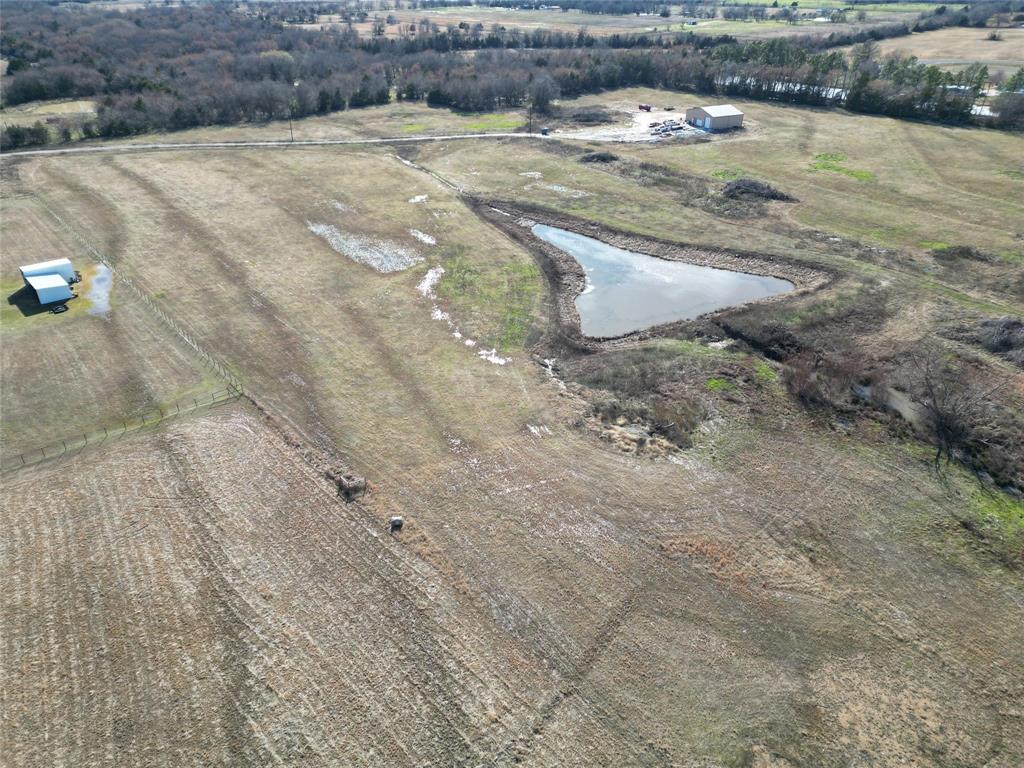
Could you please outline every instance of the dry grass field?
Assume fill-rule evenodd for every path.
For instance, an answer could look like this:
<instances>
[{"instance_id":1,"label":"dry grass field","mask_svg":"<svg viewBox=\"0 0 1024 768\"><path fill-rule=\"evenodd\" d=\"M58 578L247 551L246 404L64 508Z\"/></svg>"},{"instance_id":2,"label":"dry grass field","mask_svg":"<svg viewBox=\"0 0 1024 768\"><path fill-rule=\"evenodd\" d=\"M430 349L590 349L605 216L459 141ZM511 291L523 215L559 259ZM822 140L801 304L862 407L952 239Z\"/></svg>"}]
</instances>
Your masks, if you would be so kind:
<instances>
[{"instance_id":1,"label":"dry grass field","mask_svg":"<svg viewBox=\"0 0 1024 768\"><path fill-rule=\"evenodd\" d=\"M528 32L535 30L556 31L573 34L584 28L590 34L598 37L616 34L671 33L689 32L711 35L732 35L743 40L814 34L845 33L895 21L910 21L919 13L918 4L878 5L865 6L867 17L864 22L823 23L807 19L792 24L774 20L752 21L717 19L700 19L696 25L684 23L680 6L673 6L673 15L668 19L655 15L633 15L592 14L576 11L507 9L481 6L388 11L370 15L369 21L353 23L353 28L362 36L372 36L374 28L374 16L385 22L384 36L393 39L407 33L410 25L416 25L425 20L443 29L463 23L470 25L482 25L485 32L497 27ZM315 30L327 27L348 25L337 15L322 15L315 24L299 24L294 26ZM821 7L839 7L838 3L826 3Z\"/></svg>"},{"instance_id":2,"label":"dry grass field","mask_svg":"<svg viewBox=\"0 0 1024 768\"><path fill-rule=\"evenodd\" d=\"M94 102L86 100L59 100L57 101L35 102L15 107L6 107L0 111L0 126L16 125L23 126L31 125L37 122L44 122L50 118L79 119L91 119L95 117L96 111L96 106Z\"/></svg>"},{"instance_id":3,"label":"dry grass field","mask_svg":"<svg viewBox=\"0 0 1024 768\"><path fill-rule=\"evenodd\" d=\"M736 99L735 104L746 113L745 131L704 142L676 140L651 144L615 144L605 148L635 163L655 163L714 182L746 175L765 180L796 197L799 202L783 210L799 224L882 247L926 251L938 244L971 245L998 253L1009 263L1021 259L1020 221L1024 221L1024 182L1020 138L1011 134L978 129L942 127ZM750 223L713 216L695 206L666 204L664 189L621 167L570 162L599 145L574 142L541 143L518 144L515 155L470 145L426 146L418 150L432 168L474 192L560 208L622 229L662 233L681 240L745 248L754 248ZM582 98L566 104L567 111L597 105L627 110L642 102L676 106L677 112L706 100L697 95L636 88ZM790 249L807 234L773 225L756 232L756 249ZM844 156L831 171L819 158L824 155ZM665 113L655 112L651 120L663 118Z\"/></svg>"},{"instance_id":4,"label":"dry grass field","mask_svg":"<svg viewBox=\"0 0 1024 768\"><path fill-rule=\"evenodd\" d=\"M1011 529L995 532L991 510L1004 508L955 464L936 474L926 447L868 420L844 426L798 406L780 385L778 367L755 354L679 339L640 341L596 359L665 354L682 365L709 409L689 448L658 460L617 450L589 427L587 390L552 376L531 357L552 328L548 286L532 251L478 214L457 191L663 239L778 254L837 276L831 287L778 302L779 314L819 311L823 302L885 284L899 307L876 338L893 347L951 317L1022 311L1024 299L1009 283L1020 252L1020 138L769 105L748 105L748 130L706 143L643 145L489 139L396 146L158 151L3 159L3 285L17 282L16 264L35 253L107 259L117 274L109 316L2 313L4 443L61 427L25 423L41 403L67 401L62 415L85 424L222 381L204 367L198 348L241 381L247 396L3 475L4 571L0 612L0 738L6 765L669 766L1018 766L1024 754L1024 588ZM365 135L426 119L442 134L446 113L391 105L296 124L296 131ZM800 198L735 215L713 207L717 185L741 169ZM956 274L935 263L925 240L984 247L1000 260ZM371 492L347 504L324 472L338 467L366 476ZM636 91L605 95L604 102L688 103L690 96ZM193 350L137 296L145 295L196 344ZM621 158L603 166L578 161L598 145ZM76 362L55 376L43 345ZM380 273L371 264L401 256L407 269ZM850 172L813 168L827 152ZM386 521L404 515L403 531L389 536ZM270 129L230 129L241 139Z\"/></svg>"},{"instance_id":5,"label":"dry grass field","mask_svg":"<svg viewBox=\"0 0 1024 768\"><path fill-rule=\"evenodd\" d=\"M11 195L6 184L0 228L3 302L0 306L0 323L3 327L2 366L5 384L0 392L0 453L6 464L13 456L98 430L120 428L123 423L173 403L204 395L221 386L188 354L169 343L164 330L132 292L114 284L111 298L117 305L117 312L103 312L89 299L98 264L72 234L58 224L42 198ZM79 297L71 302L69 312L55 316L31 306L17 267L27 263L61 257L71 258L84 277L77 289Z\"/></svg>"},{"instance_id":6,"label":"dry grass field","mask_svg":"<svg viewBox=\"0 0 1024 768\"><path fill-rule=\"evenodd\" d=\"M987 35L994 30L962 27L952 27L944 29L881 41L878 46L883 54L896 53L915 56L924 63L951 69L956 69L974 63L982 63L988 66L990 73L1001 72L1009 75L1024 65L1024 28L1007 28L998 30L1001 40L989 40Z\"/></svg>"},{"instance_id":7,"label":"dry grass field","mask_svg":"<svg viewBox=\"0 0 1024 768\"><path fill-rule=\"evenodd\" d=\"M495 25L527 31L538 29L575 33L580 27L586 27L591 34L601 35L637 33L679 28L678 17L675 24L656 15L630 15L586 14L579 11L537 10L520 10L485 7L452 7L448 8L400 10L377 14L382 20L389 16L394 18L396 23L387 25L386 32L389 36L398 36L400 25L418 24L423 19L442 28L464 22L471 24L482 23L487 32ZM314 24L298 25L310 28L345 24L339 16L324 15ZM372 21L353 25L364 35L372 34Z\"/></svg>"}]
</instances>

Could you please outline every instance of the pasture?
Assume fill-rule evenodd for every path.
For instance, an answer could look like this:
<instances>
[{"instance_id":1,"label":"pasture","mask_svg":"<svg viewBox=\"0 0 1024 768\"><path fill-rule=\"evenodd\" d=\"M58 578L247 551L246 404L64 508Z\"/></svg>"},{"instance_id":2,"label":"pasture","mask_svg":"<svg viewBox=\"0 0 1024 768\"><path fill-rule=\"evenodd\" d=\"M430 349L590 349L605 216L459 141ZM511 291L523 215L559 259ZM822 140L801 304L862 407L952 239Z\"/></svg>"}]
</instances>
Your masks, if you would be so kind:
<instances>
[{"instance_id":1,"label":"pasture","mask_svg":"<svg viewBox=\"0 0 1024 768\"><path fill-rule=\"evenodd\" d=\"M989 40L989 34L996 30L961 27L952 27L945 29L885 40L878 43L881 55L895 54L915 56L923 63L937 66L954 71L975 63L987 65L990 74L1001 73L1008 77L1024 66L1024 28L1008 28L998 30L999 40Z\"/></svg>"},{"instance_id":2,"label":"pasture","mask_svg":"<svg viewBox=\"0 0 1024 768\"><path fill-rule=\"evenodd\" d=\"M768 19L760 21L747 20L699 19L694 26L683 16L681 6L672 6L672 16L665 18L657 14L623 15L585 13L573 10L566 11L494 8L485 6L455 7L389 11L373 15L366 21L353 23L353 29L363 36L373 35L375 15L383 23L384 36L393 39L409 32L410 26L426 22L441 28L463 24L473 26L480 25L485 33L494 28L514 29L529 32L533 30L557 31L572 34L584 29L591 35L600 37L615 34L662 34L690 32L711 35L733 35L741 39L758 39L793 35L842 33L894 21L910 21L917 15L916 4L863 6L867 15L863 22L856 22L852 16L848 22L826 23L805 19L790 23ZM344 27L348 25L339 15L322 15L315 24L299 24L295 26L310 29ZM837 2L819 6L823 8L842 7Z\"/></svg>"},{"instance_id":3,"label":"pasture","mask_svg":"<svg viewBox=\"0 0 1024 768\"><path fill-rule=\"evenodd\" d=\"M527 235L532 215L605 236L759 254L820 276L815 287L717 318L743 320L745 311L878 357L950 325L1024 310L1019 274L1024 197L1020 137L771 104L735 102L748 116L745 130L709 140L620 145L572 138L574 109L697 103L696 95L630 89L568 102L552 138L489 138L402 145L161 150L3 159L4 284L14 288L18 263L42 252L88 266L101 254L117 272L109 316L90 315L86 304L60 316L2 311L3 433L14 449L227 383L208 358L242 385L245 395L4 476L6 529L0 667L6 711L0 730L11 766L55 764L514 765L849 765L868 756L878 764L1014 766L1024 751L1018 707L1024 663L1019 555L1024 529L957 464L935 473L929 449L889 422L804 409L782 387L783 365L701 323L583 351L563 345L554 317L557 276ZM622 449L606 436L627 424L596 425L600 385L701 403L690 446L657 458ZM474 117L397 103L295 122L295 137L374 137L505 129L522 123L521 111ZM794 202L728 203L722 187L737 176L760 179L797 198ZM287 123L189 131L173 141L287 137ZM948 267L932 254L937 242L983 249L993 260ZM367 477L370 493L347 504L330 478L343 469ZM1021 387L1021 372L980 350L978 359ZM615 154L608 163L580 162L595 149ZM401 534L386 532L393 514L406 520Z\"/></svg>"}]
</instances>

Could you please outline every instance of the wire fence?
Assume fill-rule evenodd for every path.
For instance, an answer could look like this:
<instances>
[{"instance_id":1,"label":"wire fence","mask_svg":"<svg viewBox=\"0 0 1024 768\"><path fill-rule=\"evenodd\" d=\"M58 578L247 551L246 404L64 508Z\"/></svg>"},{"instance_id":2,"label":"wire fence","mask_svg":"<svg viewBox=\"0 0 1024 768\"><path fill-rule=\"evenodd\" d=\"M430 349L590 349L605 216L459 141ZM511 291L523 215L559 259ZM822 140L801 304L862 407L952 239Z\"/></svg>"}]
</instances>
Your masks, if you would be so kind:
<instances>
[{"instance_id":1,"label":"wire fence","mask_svg":"<svg viewBox=\"0 0 1024 768\"><path fill-rule=\"evenodd\" d=\"M88 433L69 437L40 448L3 459L1 470L5 472L79 451L89 445L97 445L119 438L148 426L154 426L165 420L217 404L234 400L242 396L242 392L232 386L209 393L177 401L165 407L155 409L115 425Z\"/></svg>"},{"instance_id":2,"label":"wire fence","mask_svg":"<svg viewBox=\"0 0 1024 768\"><path fill-rule=\"evenodd\" d=\"M203 349L195 339L176 321L172 318L151 298L149 294L110 263L109 259L100 252L50 207L40 195L33 193L35 198L58 223L66 231L98 262L104 264L115 278L146 306L149 311L197 355L206 367L218 375L241 395L245 394L244 389L239 379L222 363Z\"/></svg>"},{"instance_id":3,"label":"wire fence","mask_svg":"<svg viewBox=\"0 0 1024 768\"><path fill-rule=\"evenodd\" d=\"M157 408L137 417L123 421L112 427L60 440L44 447L3 459L0 470L9 471L80 450L89 445L94 445L118 438L144 427L158 424L165 419L223 402L247 396L240 380L222 363L210 354L176 321L172 318L138 285L110 263L109 259L100 252L48 205L39 193L30 193L40 204L96 261L105 265L114 277L201 360L204 366L221 378L228 386L211 393L175 402L164 408Z\"/></svg>"}]
</instances>

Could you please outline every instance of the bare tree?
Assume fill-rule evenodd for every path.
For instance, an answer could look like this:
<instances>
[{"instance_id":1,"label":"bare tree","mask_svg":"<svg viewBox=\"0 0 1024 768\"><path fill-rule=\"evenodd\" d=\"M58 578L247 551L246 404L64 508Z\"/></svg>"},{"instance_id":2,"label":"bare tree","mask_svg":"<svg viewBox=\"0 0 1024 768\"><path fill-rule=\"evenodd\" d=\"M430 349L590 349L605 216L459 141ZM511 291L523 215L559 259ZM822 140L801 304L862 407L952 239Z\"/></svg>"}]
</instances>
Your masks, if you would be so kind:
<instances>
[{"instance_id":1,"label":"bare tree","mask_svg":"<svg viewBox=\"0 0 1024 768\"><path fill-rule=\"evenodd\" d=\"M541 114L545 114L550 111L552 101L559 97L559 89L556 83L548 74L544 73L535 77L528 87L529 100L531 108Z\"/></svg>"},{"instance_id":2,"label":"bare tree","mask_svg":"<svg viewBox=\"0 0 1024 768\"><path fill-rule=\"evenodd\" d=\"M990 397L1005 383L1002 379L983 379L960 360L934 342L924 342L909 357L912 390L911 397L918 406L921 416L922 425L936 445L935 463L938 464L943 456L949 461L970 447L989 416Z\"/></svg>"}]
</instances>

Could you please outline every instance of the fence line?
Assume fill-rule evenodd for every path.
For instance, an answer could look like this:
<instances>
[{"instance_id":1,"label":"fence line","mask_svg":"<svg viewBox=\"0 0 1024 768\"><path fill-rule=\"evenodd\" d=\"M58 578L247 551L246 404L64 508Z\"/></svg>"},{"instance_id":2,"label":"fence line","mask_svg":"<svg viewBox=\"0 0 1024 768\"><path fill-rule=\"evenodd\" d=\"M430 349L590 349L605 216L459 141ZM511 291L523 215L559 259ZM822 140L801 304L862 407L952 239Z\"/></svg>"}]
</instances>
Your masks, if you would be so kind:
<instances>
[{"instance_id":1,"label":"fence line","mask_svg":"<svg viewBox=\"0 0 1024 768\"><path fill-rule=\"evenodd\" d=\"M209 394L174 402L165 409L158 408L133 419L123 421L120 425L64 439L43 447L4 460L0 469L5 472L82 449L88 445L101 443L119 437L147 426L158 424L168 418L226 401L248 396L240 380L221 362L209 353L177 322L155 303L153 299L132 280L115 267L106 256L97 249L50 207L40 193L32 192L27 195L33 197L54 219L67 232L98 262L106 266L112 275L137 298L181 341L196 354L205 366L217 374L229 386Z\"/></svg>"},{"instance_id":2,"label":"fence line","mask_svg":"<svg viewBox=\"0 0 1024 768\"><path fill-rule=\"evenodd\" d=\"M30 193L57 222L99 262L105 265L114 277L125 286L167 327L194 352L198 355L205 365L229 384L241 395L245 395L244 389L238 378L228 370L226 366L203 349L195 339L160 307L133 281L112 265L109 260L50 207L39 193Z\"/></svg>"},{"instance_id":3,"label":"fence line","mask_svg":"<svg viewBox=\"0 0 1024 768\"><path fill-rule=\"evenodd\" d=\"M148 426L154 426L165 420L217 404L230 401L241 397L243 393L231 386L206 394L177 401L163 408L158 408L147 412L135 418L123 421L119 424L91 432L62 439L40 448L19 454L3 461L2 471L7 472L78 451L89 445L95 445L119 438Z\"/></svg>"}]
</instances>

